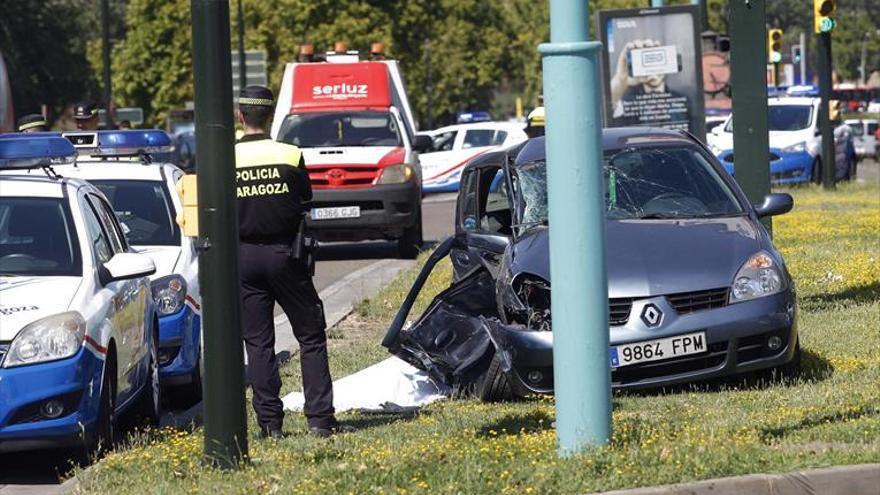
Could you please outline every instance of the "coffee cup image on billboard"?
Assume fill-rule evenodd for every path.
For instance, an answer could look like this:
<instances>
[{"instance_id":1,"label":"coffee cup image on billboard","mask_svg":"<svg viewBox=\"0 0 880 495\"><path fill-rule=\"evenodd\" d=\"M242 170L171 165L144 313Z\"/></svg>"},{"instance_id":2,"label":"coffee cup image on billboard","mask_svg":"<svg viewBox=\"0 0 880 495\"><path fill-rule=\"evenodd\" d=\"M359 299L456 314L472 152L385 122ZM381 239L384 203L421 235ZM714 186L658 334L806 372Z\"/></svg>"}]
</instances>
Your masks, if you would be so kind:
<instances>
[{"instance_id":1,"label":"coffee cup image on billboard","mask_svg":"<svg viewBox=\"0 0 880 495\"><path fill-rule=\"evenodd\" d=\"M612 126L627 126L636 125L688 129L689 117L689 109L688 98L681 92L670 86L667 76L680 73L682 69L681 55L675 45L665 45L656 39L637 39L626 43L617 55L616 63L610 82L611 104L612 113L611 122Z\"/></svg>"}]
</instances>

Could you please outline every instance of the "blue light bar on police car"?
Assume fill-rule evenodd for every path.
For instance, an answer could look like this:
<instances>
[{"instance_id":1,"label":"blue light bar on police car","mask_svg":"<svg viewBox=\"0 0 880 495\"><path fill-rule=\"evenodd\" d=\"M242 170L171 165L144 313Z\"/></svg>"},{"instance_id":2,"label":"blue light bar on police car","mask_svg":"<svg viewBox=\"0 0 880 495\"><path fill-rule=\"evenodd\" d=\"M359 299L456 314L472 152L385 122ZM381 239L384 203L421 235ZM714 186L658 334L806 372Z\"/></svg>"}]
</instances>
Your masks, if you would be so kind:
<instances>
[{"instance_id":1,"label":"blue light bar on police car","mask_svg":"<svg viewBox=\"0 0 880 495\"><path fill-rule=\"evenodd\" d=\"M0 135L0 169L26 169L48 167L75 162L77 152L73 145L67 140L61 137L56 133L32 133L30 134L14 134Z\"/></svg>"},{"instance_id":2,"label":"blue light bar on police car","mask_svg":"<svg viewBox=\"0 0 880 495\"><path fill-rule=\"evenodd\" d=\"M173 151L171 138L164 131L155 129L147 130L116 130L76 132L68 132L61 134L66 138L82 153L87 155L108 157L117 156L135 156L143 154L164 153Z\"/></svg>"}]
</instances>

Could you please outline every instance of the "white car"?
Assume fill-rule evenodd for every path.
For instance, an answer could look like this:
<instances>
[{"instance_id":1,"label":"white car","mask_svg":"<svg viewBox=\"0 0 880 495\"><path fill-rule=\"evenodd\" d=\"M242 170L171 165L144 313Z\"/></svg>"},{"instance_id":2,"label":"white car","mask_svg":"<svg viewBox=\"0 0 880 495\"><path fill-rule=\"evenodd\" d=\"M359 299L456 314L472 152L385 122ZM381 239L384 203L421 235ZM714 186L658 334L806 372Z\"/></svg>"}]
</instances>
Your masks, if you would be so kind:
<instances>
[{"instance_id":1,"label":"white car","mask_svg":"<svg viewBox=\"0 0 880 495\"><path fill-rule=\"evenodd\" d=\"M877 142L876 133L878 126L878 121L875 119L848 119L844 122L852 129L854 140L854 144L856 155L860 158L873 158L880 161L880 147Z\"/></svg>"},{"instance_id":2,"label":"white car","mask_svg":"<svg viewBox=\"0 0 880 495\"><path fill-rule=\"evenodd\" d=\"M48 167L72 160L76 152L64 138L44 136L40 137L0 137L0 275L0 452L62 447L84 447L89 454L111 444L117 416L130 409L153 424L158 424L160 397L157 341L159 328L148 277L156 271L152 258L132 251L106 198L96 187L84 181L59 177Z\"/></svg>"},{"instance_id":3,"label":"white car","mask_svg":"<svg viewBox=\"0 0 880 495\"><path fill-rule=\"evenodd\" d=\"M806 97L776 97L768 99L768 121L770 156L771 180L778 183L815 181L820 182L822 177L821 142L818 119L819 99ZM839 125L834 129L835 145L835 179L849 178L854 172L851 131L847 125ZM717 156L728 171L733 171L733 114L724 124L716 127L707 136L707 143L712 152Z\"/></svg>"},{"instance_id":4,"label":"white car","mask_svg":"<svg viewBox=\"0 0 880 495\"><path fill-rule=\"evenodd\" d=\"M465 164L474 157L497 147L506 147L529 139L524 130L524 124L516 122L481 122L475 123L454 125L420 133L429 136L432 141L432 150L419 154L423 177L423 192L450 192L458 190L461 173Z\"/></svg>"},{"instance_id":5,"label":"white car","mask_svg":"<svg viewBox=\"0 0 880 495\"><path fill-rule=\"evenodd\" d=\"M160 154L167 151L171 141L169 136L162 130L132 130L126 131L72 132L62 135L72 141L80 152L75 164L59 166L54 169L62 176L87 180L103 192L122 224L129 242L138 252L150 255L158 268L152 279L152 291L159 317L159 359L161 383L165 386L174 386L177 393L189 401L201 399L201 301L198 277L198 258L192 238L183 236L175 218L183 209L176 185L185 172L170 163L150 163L150 153Z\"/></svg>"}]
</instances>

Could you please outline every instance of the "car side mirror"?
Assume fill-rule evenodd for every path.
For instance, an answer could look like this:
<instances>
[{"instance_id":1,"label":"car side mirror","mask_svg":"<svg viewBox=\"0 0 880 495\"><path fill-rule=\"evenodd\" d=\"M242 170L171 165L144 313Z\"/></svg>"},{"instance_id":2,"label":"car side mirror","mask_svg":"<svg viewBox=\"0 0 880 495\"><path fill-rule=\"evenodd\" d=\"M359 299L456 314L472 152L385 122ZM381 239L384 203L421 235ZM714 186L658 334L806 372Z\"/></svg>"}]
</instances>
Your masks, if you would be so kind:
<instances>
[{"instance_id":1,"label":"car side mirror","mask_svg":"<svg viewBox=\"0 0 880 495\"><path fill-rule=\"evenodd\" d=\"M433 141L429 136L423 135L416 135L414 138L413 146L416 151L421 153L424 152L430 152L432 149Z\"/></svg>"},{"instance_id":2,"label":"car side mirror","mask_svg":"<svg viewBox=\"0 0 880 495\"><path fill-rule=\"evenodd\" d=\"M104 263L98 274L103 285L116 281L132 279L151 275L156 272L156 268L152 258L145 254L131 253L118 253L108 261Z\"/></svg>"},{"instance_id":3,"label":"car side mirror","mask_svg":"<svg viewBox=\"0 0 880 495\"><path fill-rule=\"evenodd\" d=\"M721 125L719 125L713 128L711 131L712 134L717 136L722 134L723 128L723 124Z\"/></svg>"},{"instance_id":4,"label":"car side mirror","mask_svg":"<svg viewBox=\"0 0 880 495\"><path fill-rule=\"evenodd\" d=\"M784 214L792 210L794 203L792 196L786 193L773 193L765 196L762 204L754 206L756 214L759 218L768 217Z\"/></svg>"}]
</instances>

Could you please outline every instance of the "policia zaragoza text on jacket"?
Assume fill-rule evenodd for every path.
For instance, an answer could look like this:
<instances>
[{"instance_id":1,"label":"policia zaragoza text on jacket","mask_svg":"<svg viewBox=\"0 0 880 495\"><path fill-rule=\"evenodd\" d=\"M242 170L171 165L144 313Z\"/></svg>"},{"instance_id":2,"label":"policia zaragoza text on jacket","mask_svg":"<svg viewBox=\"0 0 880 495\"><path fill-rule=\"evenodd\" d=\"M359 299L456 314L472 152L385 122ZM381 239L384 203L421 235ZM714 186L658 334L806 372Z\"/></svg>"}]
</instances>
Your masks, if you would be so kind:
<instances>
[{"instance_id":1,"label":"policia zaragoza text on jacket","mask_svg":"<svg viewBox=\"0 0 880 495\"><path fill-rule=\"evenodd\" d=\"M294 146L271 140L266 133L266 125L273 109L273 95L266 87L248 86L241 91L239 101L239 119L246 132L236 145L236 177L240 243L239 252L243 317L243 332L248 359L249 380L253 390L253 405L264 437L281 438L283 411L279 395L281 384L275 353L274 305L277 301L287 315L299 344L305 400L304 410L311 433L321 436L351 429L339 424L334 417L332 383L328 363L323 307L312 282L310 270L300 253L302 249L291 244L302 239L304 202L311 200L312 191L300 150Z\"/></svg>"}]
</instances>

